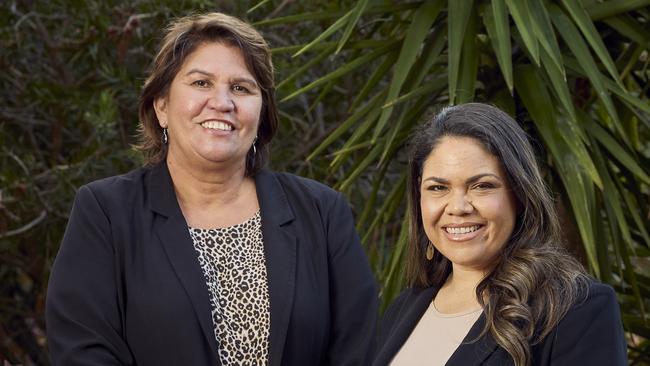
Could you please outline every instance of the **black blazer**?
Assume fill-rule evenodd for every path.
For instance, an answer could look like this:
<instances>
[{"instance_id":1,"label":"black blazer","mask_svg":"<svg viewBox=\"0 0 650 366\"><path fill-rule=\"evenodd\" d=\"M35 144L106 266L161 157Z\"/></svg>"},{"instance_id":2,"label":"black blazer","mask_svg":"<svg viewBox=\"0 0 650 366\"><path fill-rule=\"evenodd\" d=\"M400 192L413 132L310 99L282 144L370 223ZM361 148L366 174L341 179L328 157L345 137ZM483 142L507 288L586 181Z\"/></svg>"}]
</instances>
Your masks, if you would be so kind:
<instances>
[{"instance_id":1,"label":"black blazer","mask_svg":"<svg viewBox=\"0 0 650 366\"><path fill-rule=\"evenodd\" d=\"M586 299L573 306L552 332L539 344L532 347L532 365L573 366L579 365L600 366L622 366L627 365L626 347L619 308L615 294L611 287L592 281ZM404 291L387 310L381 327L378 354L372 366L389 365L393 358L404 344L437 293L438 288L415 289L411 288ZM491 335L487 334L477 340L485 324L485 316L482 314L469 331L463 342L451 356L446 365L453 366L494 365L492 366L515 365L509 354L497 344Z\"/></svg>"},{"instance_id":2,"label":"black blazer","mask_svg":"<svg viewBox=\"0 0 650 366\"><path fill-rule=\"evenodd\" d=\"M219 365L207 286L183 216L178 204L166 163L139 169L122 176L112 177L83 186L78 190L63 241L52 270L48 288L46 311L48 343L54 365ZM377 303L376 285L354 227L352 214L342 195L319 183L292 175L262 171L255 178L261 213L270 300L269 365L362 365L371 363Z\"/></svg>"}]
</instances>

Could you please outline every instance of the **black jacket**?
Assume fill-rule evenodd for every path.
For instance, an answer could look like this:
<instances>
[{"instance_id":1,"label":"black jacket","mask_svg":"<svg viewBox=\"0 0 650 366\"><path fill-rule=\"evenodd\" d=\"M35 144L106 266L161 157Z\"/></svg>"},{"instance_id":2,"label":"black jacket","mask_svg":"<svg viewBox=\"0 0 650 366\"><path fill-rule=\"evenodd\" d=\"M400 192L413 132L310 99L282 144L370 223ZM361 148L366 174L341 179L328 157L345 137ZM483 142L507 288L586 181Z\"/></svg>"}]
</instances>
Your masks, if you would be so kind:
<instances>
[{"instance_id":1,"label":"black jacket","mask_svg":"<svg viewBox=\"0 0 650 366\"><path fill-rule=\"evenodd\" d=\"M574 305L551 333L539 344L532 347L532 365L573 366L579 365L600 366L622 366L627 365L626 347L619 308L615 294L611 287L591 282L586 299ZM404 291L387 310L381 328L378 354L372 366L389 365L393 358L404 344L437 293L438 288L415 289L411 288ZM475 342L468 341L477 339L486 323L483 313L469 331L463 342L451 356L446 365L451 366L463 366L486 365L499 366L515 365L507 351L499 346L490 334L486 334Z\"/></svg>"},{"instance_id":2,"label":"black jacket","mask_svg":"<svg viewBox=\"0 0 650 366\"><path fill-rule=\"evenodd\" d=\"M85 185L78 190L65 235L50 277L46 308L48 343L54 365L219 365L207 286L183 216L179 207L166 164L162 163L150 168L139 169L122 176L108 178ZM368 365L372 356L377 304L376 285L354 227L352 214L342 195L319 183L292 175L262 171L255 178L261 213L270 300L269 365Z\"/></svg>"}]
</instances>

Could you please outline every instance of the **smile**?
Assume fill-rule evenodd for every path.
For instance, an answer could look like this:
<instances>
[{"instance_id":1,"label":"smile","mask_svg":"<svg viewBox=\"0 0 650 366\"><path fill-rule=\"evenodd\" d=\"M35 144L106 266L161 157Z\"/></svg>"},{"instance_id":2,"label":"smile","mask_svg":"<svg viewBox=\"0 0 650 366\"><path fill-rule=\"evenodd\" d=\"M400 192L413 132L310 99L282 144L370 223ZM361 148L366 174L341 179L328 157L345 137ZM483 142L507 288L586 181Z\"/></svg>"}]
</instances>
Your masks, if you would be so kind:
<instances>
[{"instance_id":1,"label":"smile","mask_svg":"<svg viewBox=\"0 0 650 366\"><path fill-rule=\"evenodd\" d=\"M478 230L483 226L481 225L471 225L473 226L459 227L446 227L442 228L448 233L453 234L465 234L473 232Z\"/></svg>"},{"instance_id":2,"label":"smile","mask_svg":"<svg viewBox=\"0 0 650 366\"><path fill-rule=\"evenodd\" d=\"M232 131L234 127L230 124L225 122L219 121L207 121L200 124L203 128L219 130L224 131Z\"/></svg>"}]
</instances>

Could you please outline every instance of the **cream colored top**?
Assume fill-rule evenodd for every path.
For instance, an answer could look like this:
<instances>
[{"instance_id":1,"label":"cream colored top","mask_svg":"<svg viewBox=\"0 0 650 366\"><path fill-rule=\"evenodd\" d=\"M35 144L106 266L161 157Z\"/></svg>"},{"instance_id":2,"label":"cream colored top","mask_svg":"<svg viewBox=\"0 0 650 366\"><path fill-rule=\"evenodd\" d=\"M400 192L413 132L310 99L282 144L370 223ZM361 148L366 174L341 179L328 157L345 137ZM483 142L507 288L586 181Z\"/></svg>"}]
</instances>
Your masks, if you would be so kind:
<instances>
[{"instance_id":1,"label":"cream colored top","mask_svg":"<svg viewBox=\"0 0 650 366\"><path fill-rule=\"evenodd\" d=\"M391 366L435 366L444 365L462 342L482 312L482 309L453 314L442 314L437 311L432 301L424 314L400 350L392 360Z\"/></svg>"}]
</instances>

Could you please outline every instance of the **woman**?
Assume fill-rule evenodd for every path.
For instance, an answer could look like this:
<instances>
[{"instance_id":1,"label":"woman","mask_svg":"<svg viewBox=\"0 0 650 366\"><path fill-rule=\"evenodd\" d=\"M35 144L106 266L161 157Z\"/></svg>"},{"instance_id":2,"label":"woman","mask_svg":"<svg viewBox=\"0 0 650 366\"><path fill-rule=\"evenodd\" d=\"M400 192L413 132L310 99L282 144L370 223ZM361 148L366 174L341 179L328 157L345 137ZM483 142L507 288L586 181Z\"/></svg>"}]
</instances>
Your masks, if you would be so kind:
<instances>
[{"instance_id":1,"label":"woman","mask_svg":"<svg viewBox=\"0 0 650 366\"><path fill-rule=\"evenodd\" d=\"M352 215L342 195L314 181L262 169L268 157L268 145L277 128L272 65L269 48L259 33L246 23L225 14L214 13L176 19L166 31L140 99L141 139L147 166L127 174L90 183L78 190L63 242L53 268L48 289L47 308L48 341L54 365L368 365L372 349L376 304L376 286L353 225Z\"/></svg>"},{"instance_id":2,"label":"woman","mask_svg":"<svg viewBox=\"0 0 650 366\"><path fill-rule=\"evenodd\" d=\"M559 227L551 197L546 190L531 147L523 130L505 113L488 105L473 103L445 108L413 135L409 171L409 193L411 228L411 243L408 261L408 276L411 287L402 293L386 312L381 330L380 348L374 365L590 365L626 365L626 349L617 301L613 289L588 278L580 264L557 246L560 241Z\"/></svg>"}]
</instances>

